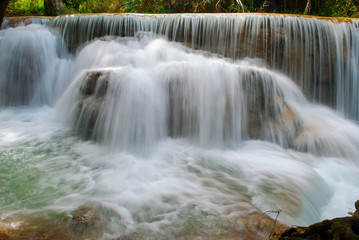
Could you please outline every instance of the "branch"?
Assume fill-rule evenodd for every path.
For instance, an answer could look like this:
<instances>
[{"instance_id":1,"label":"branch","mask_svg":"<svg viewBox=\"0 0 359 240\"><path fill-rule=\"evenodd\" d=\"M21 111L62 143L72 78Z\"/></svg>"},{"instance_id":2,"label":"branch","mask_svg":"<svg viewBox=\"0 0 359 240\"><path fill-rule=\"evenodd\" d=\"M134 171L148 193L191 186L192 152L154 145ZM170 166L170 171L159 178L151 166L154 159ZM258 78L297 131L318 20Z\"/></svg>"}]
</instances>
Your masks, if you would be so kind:
<instances>
[{"instance_id":1,"label":"branch","mask_svg":"<svg viewBox=\"0 0 359 240\"><path fill-rule=\"evenodd\" d=\"M276 211L267 211L262 214L271 213L277 213L272 229L270 234L268 238L268 240L271 240L275 235L274 231L276 226L277 220L281 211L283 210L279 209Z\"/></svg>"},{"instance_id":2,"label":"branch","mask_svg":"<svg viewBox=\"0 0 359 240\"><path fill-rule=\"evenodd\" d=\"M243 14L245 11L245 9L241 1L242 0L236 0L237 3L241 6Z\"/></svg>"}]
</instances>

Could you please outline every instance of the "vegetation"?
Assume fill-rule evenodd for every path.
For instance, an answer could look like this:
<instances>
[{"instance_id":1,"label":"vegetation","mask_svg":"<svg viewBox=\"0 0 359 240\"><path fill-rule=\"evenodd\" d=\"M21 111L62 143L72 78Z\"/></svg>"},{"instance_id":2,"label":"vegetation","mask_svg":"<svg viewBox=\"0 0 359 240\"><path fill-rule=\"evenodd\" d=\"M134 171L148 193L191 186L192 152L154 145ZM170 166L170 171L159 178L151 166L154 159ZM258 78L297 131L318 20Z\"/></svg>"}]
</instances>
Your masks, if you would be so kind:
<instances>
[{"instance_id":1,"label":"vegetation","mask_svg":"<svg viewBox=\"0 0 359 240\"><path fill-rule=\"evenodd\" d=\"M112 12L116 13L127 12L150 13L179 13L188 12L192 13L215 12L276 12L302 14L304 13L317 15L339 17L337 16L350 17L356 17L359 0L190 0L192 1L184 0L10 0L6 13L8 16L21 15L55 15L71 13L91 13ZM50 8L56 8L55 12Z\"/></svg>"}]
</instances>

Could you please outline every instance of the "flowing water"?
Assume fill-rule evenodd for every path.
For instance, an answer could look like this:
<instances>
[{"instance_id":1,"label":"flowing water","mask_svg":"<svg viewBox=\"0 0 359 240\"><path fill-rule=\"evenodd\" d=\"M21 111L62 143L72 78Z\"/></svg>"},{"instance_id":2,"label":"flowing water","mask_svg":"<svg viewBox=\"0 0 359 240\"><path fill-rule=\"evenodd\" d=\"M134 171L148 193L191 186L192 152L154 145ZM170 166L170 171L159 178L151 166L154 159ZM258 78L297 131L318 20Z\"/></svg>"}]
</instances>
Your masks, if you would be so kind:
<instances>
[{"instance_id":1,"label":"flowing water","mask_svg":"<svg viewBox=\"0 0 359 240\"><path fill-rule=\"evenodd\" d=\"M278 16L252 15L136 15L106 16L65 17L55 19L49 26L36 24L4 29L0 33L0 219L22 216L13 223L14 228L29 216L62 224L73 238L114 239L119 237L133 239L212 239L224 238L231 231L241 238L238 220L264 212L282 210L278 219L288 225L307 225L324 219L347 215L359 195L359 128L356 123L358 106L357 95L358 38L357 23L336 23L320 20ZM76 235L68 225L68 216L81 207L94 208L100 217L94 235ZM259 28L270 29L270 43L281 37L273 33L280 31L284 36L282 50L274 43L258 50L243 39L258 34ZM320 104L324 86L330 87L327 102L332 108ZM315 75L319 83L314 85L322 90L313 89L308 75ZM247 44L246 53L233 50L233 41L236 47ZM252 44L264 43L254 39ZM310 49L318 45L313 54Z\"/></svg>"}]
</instances>

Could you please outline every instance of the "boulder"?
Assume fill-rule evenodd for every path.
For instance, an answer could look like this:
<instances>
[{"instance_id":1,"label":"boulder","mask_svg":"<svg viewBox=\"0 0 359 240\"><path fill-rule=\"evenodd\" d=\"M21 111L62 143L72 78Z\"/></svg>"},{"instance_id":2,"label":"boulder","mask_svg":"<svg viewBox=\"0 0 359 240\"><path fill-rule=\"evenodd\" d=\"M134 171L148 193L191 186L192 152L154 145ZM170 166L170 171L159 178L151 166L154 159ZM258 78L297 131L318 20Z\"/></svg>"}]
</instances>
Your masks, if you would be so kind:
<instances>
[{"instance_id":1,"label":"boulder","mask_svg":"<svg viewBox=\"0 0 359 240\"><path fill-rule=\"evenodd\" d=\"M274 142L286 147L292 148L294 145L294 139L300 130L302 125L301 120L286 102L284 96L283 90L276 83L275 79L265 78L258 73L252 72L250 76L246 76L242 82L243 91L246 103L247 125L247 134L249 139L259 139L265 141Z\"/></svg>"},{"instance_id":2,"label":"boulder","mask_svg":"<svg viewBox=\"0 0 359 240\"><path fill-rule=\"evenodd\" d=\"M336 219L321 221L323 222L316 223L307 227L301 227L291 228L285 231L278 240L296 240L300 239L319 240L325 240L329 239L340 240L348 240L359 239L359 199L355 204L356 211L354 213L348 212L353 217L334 218Z\"/></svg>"},{"instance_id":3,"label":"boulder","mask_svg":"<svg viewBox=\"0 0 359 240\"><path fill-rule=\"evenodd\" d=\"M78 108L76 116L75 129L79 135L86 139L92 138L95 139L98 137L98 133L96 130L96 124L99 116L104 109L104 101L105 97L108 87L110 72L102 71L88 71L82 81L80 88L80 96L79 100L77 104Z\"/></svg>"},{"instance_id":4,"label":"boulder","mask_svg":"<svg viewBox=\"0 0 359 240\"><path fill-rule=\"evenodd\" d=\"M339 240L348 240L359 239L359 217L346 217L342 218L337 218L330 220L325 220L321 222L311 225L307 227L300 227L292 228L284 232L279 239L282 240L295 240L299 239L322 240L332 239Z\"/></svg>"}]
</instances>

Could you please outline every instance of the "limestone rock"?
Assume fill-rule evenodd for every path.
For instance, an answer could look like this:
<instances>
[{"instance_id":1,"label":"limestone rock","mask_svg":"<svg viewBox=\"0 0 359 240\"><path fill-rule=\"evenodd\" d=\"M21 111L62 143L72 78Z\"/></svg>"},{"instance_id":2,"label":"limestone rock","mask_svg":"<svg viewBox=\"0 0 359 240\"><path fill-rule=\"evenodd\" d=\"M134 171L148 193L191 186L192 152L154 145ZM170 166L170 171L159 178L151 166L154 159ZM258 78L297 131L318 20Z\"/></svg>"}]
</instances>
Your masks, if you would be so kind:
<instances>
[{"instance_id":1,"label":"limestone rock","mask_svg":"<svg viewBox=\"0 0 359 240\"><path fill-rule=\"evenodd\" d=\"M42 240L65 239L69 239L69 237L64 229L61 229L61 225L51 220L50 221L46 221L42 219L35 218L31 216L23 216L18 215L10 217L4 218L0 218L0 240L26 240L31 239Z\"/></svg>"},{"instance_id":2,"label":"limestone rock","mask_svg":"<svg viewBox=\"0 0 359 240\"><path fill-rule=\"evenodd\" d=\"M90 71L86 73L80 88L80 92L81 96L78 102L78 108L75 125L75 129L82 137L87 139L92 138L96 139L99 133L96 130L96 124L100 114L104 109L104 101L105 97L108 87L110 72L102 71Z\"/></svg>"},{"instance_id":3,"label":"limestone rock","mask_svg":"<svg viewBox=\"0 0 359 240\"><path fill-rule=\"evenodd\" d=\"M250 139L258 139L277 143L285 147L294 147L294 140L301 127L301 121L296 114L285 101L283 91L276 84L275 79L263 79L253 71L252 76L247 77L242 83L243 93L244 91L247 110L247 134Z\"/></svg>"},{"instance_id":4,"label":"limestone rock","mask_svg":"<svg viewBox=\"0 0 359 240\"><path fill-rule=\"evenodd\" d=\"M73 213L69 226L70 229L78 232L82 232L86 230L90 227L94 226L99 222L100 218L96 210L91 208L82 208Z\"/></svg>"},{"instance_id":5,"label":"limestone rock","mask_svg":"<svg viewBox=\"0 0 359 240\"><path fill-rule=\"evenodd\" d=\"M275 240L279 238L281 233L289 227L278 221L276 221L265 214L261 213L262 214L254 214L243 219L237 221L238 231L237 233L239 237L238 239L270 239Z\"/></svg>"}]
</instances>

